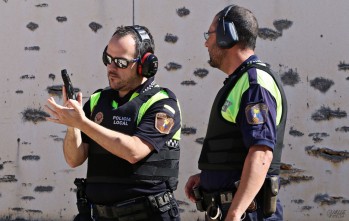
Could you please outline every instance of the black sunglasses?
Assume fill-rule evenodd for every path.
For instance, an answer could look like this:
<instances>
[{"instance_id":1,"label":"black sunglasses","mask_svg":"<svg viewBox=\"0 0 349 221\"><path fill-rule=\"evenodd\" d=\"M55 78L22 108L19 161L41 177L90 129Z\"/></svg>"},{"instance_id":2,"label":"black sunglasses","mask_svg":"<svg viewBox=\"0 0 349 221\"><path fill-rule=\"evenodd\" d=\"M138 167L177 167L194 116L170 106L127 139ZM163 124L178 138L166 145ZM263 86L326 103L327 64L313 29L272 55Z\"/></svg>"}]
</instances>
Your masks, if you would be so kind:
<instances>
[{"instance_id":1,"label":"black sunglasses","mask_svg":"<svg viewBox=\"0 0 349 221\"><path fill-rule=\"evenodd\" d=\"M129 63L133 63L138 61L138 58L136 58L131 60L125 59L127 58L122 58L114 57L114 58L107 53L105 51L106 62L110 65L114 60L114 62L118 68L125 69L128 67Z\"/></svg>"}]
</instances>

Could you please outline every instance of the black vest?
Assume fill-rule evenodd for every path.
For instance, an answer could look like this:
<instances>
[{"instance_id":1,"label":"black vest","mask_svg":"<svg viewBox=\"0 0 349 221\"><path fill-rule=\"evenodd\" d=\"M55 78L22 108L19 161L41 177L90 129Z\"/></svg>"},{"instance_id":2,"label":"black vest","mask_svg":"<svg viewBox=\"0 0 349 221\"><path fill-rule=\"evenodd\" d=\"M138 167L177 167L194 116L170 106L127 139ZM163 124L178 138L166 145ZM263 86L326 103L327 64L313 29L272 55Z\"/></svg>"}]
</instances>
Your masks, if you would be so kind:
<instances>
[{"instance_id":1,"label":"black vest","mask_svg":"<svg viewBox=\"0 0 349 221\"><path fill-rule=\"evenodd\" d=\"M274 75L268 67L254 63L244 68L237 73L228 78L228 80L218 93L213 104L209 120L207 132L199 160L199 170L242 170L244 162L248 152L248 148L244 146L241 132L236 124L225 120L221 114L221 109L228 95L239 79L248 69L253 68L260 69L268 73L272 76L278 87L282 97L282 115L281 120L276 129L276 144L273 153L273 159L270 167L268 171L269 174L279 174L280 171L281 157L287 112L287 106L285 94L281 85L281 82L278 75Z\"/></svg>"},{"instance_id":2,"label":"black vest","mask_svg":"<svg viewBox=\"0 0 349 221\"><path fill-rule=\"evenodd\" d=\"M165 181L169 188L173 190L177 189L180 149L178 144L176 147L166 145L160 152L153 151L144 159L134 164L132 164L127 161L112 154L92 140L89 146L88 157L87 181L101 183L120 183L124 184L145 183L157 184ZM130 101L115 109L111 105L115 91L111 89L102 90L97 104L91 114L91 120L95 119L96 115L103 113L103 120L100 124L101 126L132 136L137 126L137 119L140 107L161 90L165 90L171 99L176 99L174 94L167 89L163 89L158 87L153 88L139 95Z\"/></svg>"}]
</instances>

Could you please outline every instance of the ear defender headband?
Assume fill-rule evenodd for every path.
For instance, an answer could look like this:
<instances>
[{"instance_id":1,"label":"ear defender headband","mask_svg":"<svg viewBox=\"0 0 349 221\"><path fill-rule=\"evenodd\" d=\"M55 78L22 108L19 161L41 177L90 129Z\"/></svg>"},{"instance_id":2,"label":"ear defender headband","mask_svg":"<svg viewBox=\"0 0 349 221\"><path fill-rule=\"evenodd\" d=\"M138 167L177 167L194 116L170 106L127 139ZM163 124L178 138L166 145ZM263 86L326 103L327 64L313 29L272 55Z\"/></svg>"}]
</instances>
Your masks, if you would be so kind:
<instances>
[{"instance_id":1,"label":"ear defender headband","mask_svg":"<svg viewBox=\"0 0 349 221\"><path fill-rule=\"evenodd\" d=\"M126 26L126 28L130 28L131 29L135 32L137 36L140 41L139 50L139 56L137 68L137 73L142 76L148 78L149 78L155 75L158 69L158 58L153 54L149 52L143 53L145 54L140 54L141 48L144 47L144 44L151 44L151 40L147 31L140 26L136 25L134 26ZM107 60L106 56L107 46L106 46L103 53L103 62L106 66L107 64Z\"/></svg>"},{"instance_id":2,"label":"ear defender headband","mask_svg":"<svg viewBox=\"0 0 349 221\"><path fill-rule=\"evenodd\" d=\"M234 5L226 6L223 12L223 16L218 19L218 22L216 32L216 40L217 44L220 48L227 49L232 47L239 41L238 34L235 27L234 23L232 21L226 22L226 17Z\"/></svg>"}]
</instances>

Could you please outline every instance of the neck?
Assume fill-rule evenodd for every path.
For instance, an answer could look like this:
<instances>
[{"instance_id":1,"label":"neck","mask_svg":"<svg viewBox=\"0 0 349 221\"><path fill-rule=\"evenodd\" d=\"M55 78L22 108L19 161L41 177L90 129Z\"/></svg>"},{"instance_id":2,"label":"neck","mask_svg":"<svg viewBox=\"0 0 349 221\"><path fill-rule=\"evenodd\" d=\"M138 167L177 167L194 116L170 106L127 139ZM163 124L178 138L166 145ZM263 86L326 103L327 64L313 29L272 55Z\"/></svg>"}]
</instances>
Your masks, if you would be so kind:
<instances>
[{"instance_id":1,"label":"neck","mask_svg":"<svg viewBox=\"0 0 349 221\"><path fill-rule=\"evenodd\" d=\"M234 48L227 50L226 54L222 63L221 70L228 75L232 74L241 64L251 56L254 55L254 51L252 49L248 49L236 48L234 46Z\"/></svg>"},{"instance_id":2,"label":"neck","mask_svg":"<svg viewBox=\"0 0 349 221\"><path fill-rule=\"evenodd\" d=\"M135 84L131 86L126 89L126 87L124 90L120 90L118 91L119 97L124 98L122 97L126 96L129 92L134 90L145 82L146 82L147 78L143 77L139 78L142 79L136 83Z\"/></svg>"}]
</instances>

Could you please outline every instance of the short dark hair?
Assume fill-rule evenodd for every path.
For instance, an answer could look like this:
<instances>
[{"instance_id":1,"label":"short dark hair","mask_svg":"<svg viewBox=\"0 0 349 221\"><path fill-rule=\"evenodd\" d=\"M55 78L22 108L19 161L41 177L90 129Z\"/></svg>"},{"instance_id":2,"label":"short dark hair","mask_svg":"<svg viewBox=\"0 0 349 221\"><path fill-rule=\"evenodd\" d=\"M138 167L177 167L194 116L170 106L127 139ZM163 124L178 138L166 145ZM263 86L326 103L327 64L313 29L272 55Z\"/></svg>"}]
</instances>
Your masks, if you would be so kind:
<instances>
[{"instance_id":1,"label":"short dark hair","mask_svg":"<svg viewBox=\"0 0 349 221\"><path fill-rule=\"evenodd\" d=\"M256 18L253 13L249 10L240 6L234 5L233 6L226 16L224 21L233 22L237 32L239 39L239 44L240 44L245 48L249 48L254 50L256 45L256 41L258 34L258 23ZM219 18L223 17L224 15L225 10L223 8L223 10L219 12L216 16Z\"/></svg>"},{"instance_id":2,"label":"short dark hair","mask_svg":"<svg viewBox=\"0 0 349 221\"><path fill-rule=\"evenodd\" d=\"M135 57L142 57L145 53L149 52L153 54L155 50L155 46L152 34L150 33L149 29L144 26L141 26L137 25L137 27L141 28L142 29L148 34L149 38L150 39L144 39L143 42L138 32L135 29L136 26L120 26L118 27L112 36L116 36L119 38L129 35L131 35L134 40L135 40L136 46L136 52Z\"/></svg>"}]
</instances>

